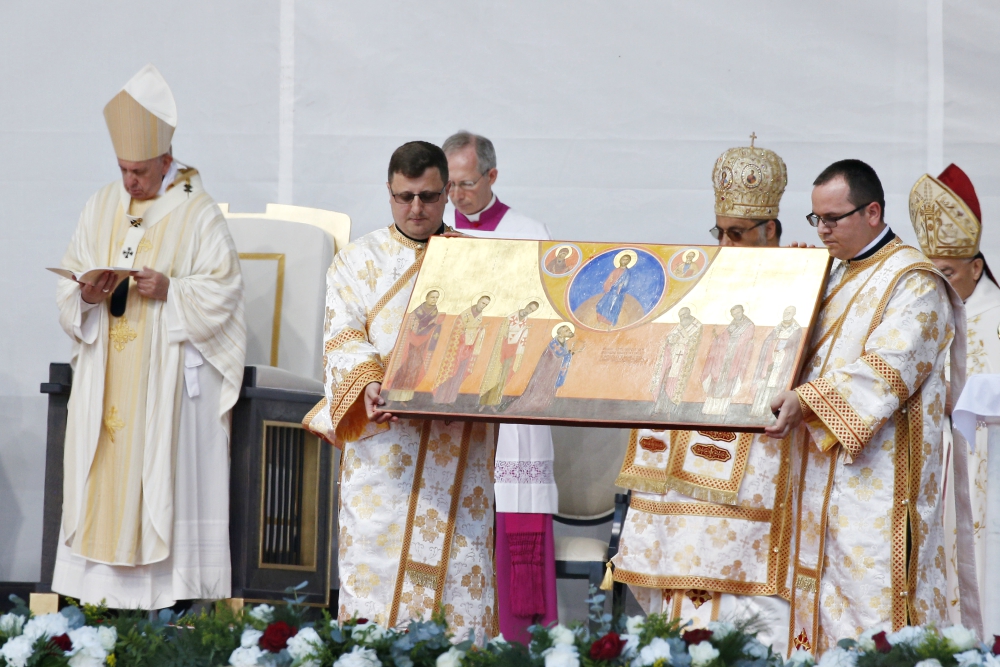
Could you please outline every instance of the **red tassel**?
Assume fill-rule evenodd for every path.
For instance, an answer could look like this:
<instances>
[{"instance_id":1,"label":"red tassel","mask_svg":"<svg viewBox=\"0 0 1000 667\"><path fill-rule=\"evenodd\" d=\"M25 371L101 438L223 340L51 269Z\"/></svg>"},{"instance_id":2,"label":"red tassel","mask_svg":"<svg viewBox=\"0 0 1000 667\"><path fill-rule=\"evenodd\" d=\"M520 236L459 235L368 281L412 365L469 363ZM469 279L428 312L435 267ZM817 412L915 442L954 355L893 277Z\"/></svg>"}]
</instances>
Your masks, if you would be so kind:
<instances>
[{"instance_id":1,"label":"red tassel","mask_svg":"<svg viewBox=\"0 0 1000 667\"><path fill-rule=\"evenodd\" d=\"M528 618L546 613L545 601L543 533L531 532L507 532L507 538L510 552L511 564L510 599L512 613L517 617Z\"/></svg>"}]
</instances>

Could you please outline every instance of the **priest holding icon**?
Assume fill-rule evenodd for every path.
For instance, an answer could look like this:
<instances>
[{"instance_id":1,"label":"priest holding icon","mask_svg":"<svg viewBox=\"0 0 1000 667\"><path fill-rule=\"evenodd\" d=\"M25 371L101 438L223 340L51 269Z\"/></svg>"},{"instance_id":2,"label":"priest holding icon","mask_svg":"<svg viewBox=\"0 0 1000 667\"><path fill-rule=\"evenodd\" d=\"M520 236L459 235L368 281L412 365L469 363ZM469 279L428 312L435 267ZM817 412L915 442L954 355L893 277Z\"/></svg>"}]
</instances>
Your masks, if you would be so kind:
<instances>
[{"instance_id":1,"label":"priest holding icon","mask_svg":"<svg viewBox=\"0 0 1000 667\"><path fill-rule=\"evenodd\" d=\"M220 209L204 190L197 171L173 160L170 145L178 117L173 95L157 69L147 64L109 102L103 111L123 178L100 189L88 201L61 265L75 277L98 267L114 267L95 280L62 278L56 291L61 325L71 339L74 375L65 440L62 522L52 589L60 594L121 609L159 609L183 600L229 597L230 589L228 450L231 411L241 386L246 344L242 280L238 256Z\"/></svg>"}]
</instances>

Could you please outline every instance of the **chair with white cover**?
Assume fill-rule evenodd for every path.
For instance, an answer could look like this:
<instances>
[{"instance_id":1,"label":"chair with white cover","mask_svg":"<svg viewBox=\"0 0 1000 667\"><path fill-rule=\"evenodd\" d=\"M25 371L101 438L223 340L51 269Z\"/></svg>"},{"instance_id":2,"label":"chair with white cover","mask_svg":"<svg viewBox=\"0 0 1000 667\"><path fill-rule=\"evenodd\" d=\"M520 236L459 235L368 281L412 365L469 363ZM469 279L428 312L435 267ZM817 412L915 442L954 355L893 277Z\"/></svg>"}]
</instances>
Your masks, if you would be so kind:
<instances>
[{"instance_id":1,"label":"chair with white cover","mask_svg":"<svg viewBox=\"0 0 1000 667\"><path fill-rule=\"evenodd\" d=\"M234 598L275 601L285 596L285 589L306 580L309 584L298 592L309 605L329 605L330 588L338 588L335 561L337 529L335 513L337 453L300 427L302 418L323 397L323 338L327 271L336 252L348 243L351 221L346 214L297 206L268 204L263 213L232 213L227 204L220 204L240 257L244 281L247 330L247 366L240 398L233 410L230 487L231 499L230 524Z\"/></svg>"},{"instance_id":2,"label":"chair with white cover","mask_svg":"<svg viewBox=\"0 0 1000 667\"><path fill-rule=\"evenodd\" d=\"M587 579L594 587L599 587L604 577L607 561L617 553L618 543L628 504L627 496L614 483L625 455L630 431L625 429L587 428L552 426L554 452L554 474L559 493L559 513L553 517L556 522L573 527L597 527L612 521L610 541L589 536L555 535L556 579ZM613 607L620 610L624 600L624 586L615 583L612 594Z\"/></svg>"}]
</instances>

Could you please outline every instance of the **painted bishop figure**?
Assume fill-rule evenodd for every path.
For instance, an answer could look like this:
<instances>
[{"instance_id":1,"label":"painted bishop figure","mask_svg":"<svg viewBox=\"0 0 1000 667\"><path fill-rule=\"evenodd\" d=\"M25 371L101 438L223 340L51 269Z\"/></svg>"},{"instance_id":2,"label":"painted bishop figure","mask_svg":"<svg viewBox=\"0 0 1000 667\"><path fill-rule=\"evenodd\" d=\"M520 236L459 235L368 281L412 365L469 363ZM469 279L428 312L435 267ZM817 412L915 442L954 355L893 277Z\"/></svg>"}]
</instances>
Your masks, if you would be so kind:
<instances>
[{"instance_id":1,"label":"painted bishop figure","mask_svg":"<svg viewBox=\"0 0 1000 667\"><path fill-rule=\"evenodd\" d=\"M72 340L74 374L65 441L62 520L52 590L85 602L127 609L155 609L171 606L180 600L229 597L231 586L229 538L229 456L230 413L241 389L246 343L242 279L238 256L221 210L203 188L198 172L172 158L171 143L178 114L171 90L153 65L147 65L105 106L104 114L123 178L101 189L88 200L61 266L78 274L95 267L132 268L132 277L116 285L114 272L106 272L96 284L86 285L62 278L56 291L61 325Z\"/></svg>"},{"instance_id":2,"label":"painted bishop figure","mask_svg":"<svg viewBox=\"0 0 1000 667\"><path fill-rule=\"evenodd\" d=\"M558 494L553 474L553 447L550 427L541 425L501 424L498 435L495 480L497 523L496 555L500 630L507 639L528 642L527 627L534 623L548 624L557 620L554 544L551 515L558 511ZM513 210L497 198L492 189L498 175L496 152L493 143L487 138L461 130L444 141L451 180L450 198L454 207L445 212L445 222L463 234L480 237L540 240L551 239L546 226ZM537 327L527 335L545 335L544 327ZM519 545L517 553L510 551L514 541ZM528 581L545 582L541 585L531 585Z\"/></svg>"}]
</instances>

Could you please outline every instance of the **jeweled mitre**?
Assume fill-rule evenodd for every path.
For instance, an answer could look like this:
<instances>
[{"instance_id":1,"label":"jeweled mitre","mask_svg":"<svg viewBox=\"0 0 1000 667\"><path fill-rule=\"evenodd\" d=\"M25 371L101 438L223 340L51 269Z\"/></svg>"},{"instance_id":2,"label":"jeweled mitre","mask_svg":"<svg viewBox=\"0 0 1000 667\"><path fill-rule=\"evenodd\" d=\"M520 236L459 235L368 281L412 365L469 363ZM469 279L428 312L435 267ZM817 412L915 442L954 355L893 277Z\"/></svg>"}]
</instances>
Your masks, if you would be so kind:
<instances>
[{"instance_id":1,"label":"jeweled mitre","mask_svg":"<svg viewBox=\"0 0 1000 667\"><path fill-rule=\"evenodd\" d=\"M909 199L909 209L910 217L922 251L928 258L974 258L979 251L981 228L979 217L966 200L947 184L944 173L938 179L924 173L912 188ZM953 165L946 172L959 169ZM967 189L972 187L969 181Z\"/></svg>"},{"instance_id":2,"label":"jeweled mitre","mask_svg":"<svg viewBox=\"0 0 1000 667\"><path fill-rule=\"evenodd\" d=\"M784 161L773 151L751 145L747 147L738 147L727 150L719 157L714 167L712 177L715 194L715 213L720 216L763 220L776 219L779 213L779 204L787 183L787 173Z\"/></svg>"}]
</instances>

